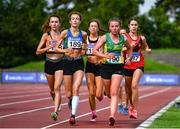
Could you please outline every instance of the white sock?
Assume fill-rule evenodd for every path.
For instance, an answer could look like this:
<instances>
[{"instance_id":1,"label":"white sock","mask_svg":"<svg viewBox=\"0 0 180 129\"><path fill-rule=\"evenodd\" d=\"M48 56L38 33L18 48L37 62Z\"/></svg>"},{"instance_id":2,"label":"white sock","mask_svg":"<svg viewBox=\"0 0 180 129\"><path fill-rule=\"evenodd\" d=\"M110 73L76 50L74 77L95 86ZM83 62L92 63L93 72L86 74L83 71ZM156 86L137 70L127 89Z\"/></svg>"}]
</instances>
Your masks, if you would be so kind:
<instances>
[{"instance_id":1,"label":"white sock","mask_svg":"<svg viewBox=\"0 0 180 129\"><path fill-rule=\"evenodd\" d=\"M79 96L73 96L72 101L72 115L75 115L76 113L79 101Z\"/></svg>"}]
</instances>

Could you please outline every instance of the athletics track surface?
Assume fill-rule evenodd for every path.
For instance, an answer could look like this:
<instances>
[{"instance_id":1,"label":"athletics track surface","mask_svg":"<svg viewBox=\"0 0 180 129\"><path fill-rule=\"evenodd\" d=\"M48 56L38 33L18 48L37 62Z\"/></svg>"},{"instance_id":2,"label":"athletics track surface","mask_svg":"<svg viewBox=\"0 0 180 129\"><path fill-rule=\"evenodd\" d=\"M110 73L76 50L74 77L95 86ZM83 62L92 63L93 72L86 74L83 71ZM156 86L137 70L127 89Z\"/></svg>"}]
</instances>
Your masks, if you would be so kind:
<instances>
[{"instance_id":1,"label":"athletics track surface","mask_svg":"<svg viewBox=\"0 0 180 129\"><path fill-rule=\"evenodd\" d=\"M0 87L0 128L135 128L152 115L168 104L169 102L173 100L178 96L180 96L180 87L174 86L139 86L139 100L138 115L138 119L132 119L127 116L122 115L116 112L116 122L114 127L110 127L108 124L109 110L109 99L106 97L100 102L97 101L97 113L98 117L96 122L90 122L91 114L88 101L88 93L86 85L80 88L80 100L77 113L76 119L76 123L74 126L70 126L68 121L70 114L69 109L67 105L68 100L65 96L64 86L62 86L62 102L61 111L59 112L59 116L57 121L51 121L50 114L53 110L53 103L48 91L48 87L47 84L1 84Z\"/></svg>"}]
</instances>

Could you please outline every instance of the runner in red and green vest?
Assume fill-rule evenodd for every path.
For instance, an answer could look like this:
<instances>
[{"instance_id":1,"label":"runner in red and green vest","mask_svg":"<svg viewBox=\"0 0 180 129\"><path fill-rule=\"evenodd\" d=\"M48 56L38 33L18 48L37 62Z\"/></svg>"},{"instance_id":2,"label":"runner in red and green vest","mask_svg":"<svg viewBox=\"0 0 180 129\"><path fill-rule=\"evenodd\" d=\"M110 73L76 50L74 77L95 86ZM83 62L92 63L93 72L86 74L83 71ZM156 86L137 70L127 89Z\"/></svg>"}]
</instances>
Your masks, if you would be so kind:
<instances>
[{"instance_id":1,"label":"runner in red and green vest","mask_svg":"<svg viewBox=\"0 0 180 129\"><path fill-rule=\"evenodd\" d=\"M132 52L132 51L131 47L125 35L124 36L119 34L119 32L121 25L121 21L117 18L113 18L109 20L109 33L107 33L101 37L101 38L96 45L93 51L93 54L102 58L104 58L104 62L102 65L101 74L105 88L106 94L110 99L111 97L110 106L110 110L109 125L112 126L113 126L115 122L115 118L114 117L117 110L118 102L118 90L122 80L123 76L123 69L124 63L130 64L130 60ZM124 45L127 49L127 51L129 56L125 61L123 54L122 49ZM102 53L99 52L99 49L103 46L104 48L104 52Z\"/></svg>"}]
</instances>

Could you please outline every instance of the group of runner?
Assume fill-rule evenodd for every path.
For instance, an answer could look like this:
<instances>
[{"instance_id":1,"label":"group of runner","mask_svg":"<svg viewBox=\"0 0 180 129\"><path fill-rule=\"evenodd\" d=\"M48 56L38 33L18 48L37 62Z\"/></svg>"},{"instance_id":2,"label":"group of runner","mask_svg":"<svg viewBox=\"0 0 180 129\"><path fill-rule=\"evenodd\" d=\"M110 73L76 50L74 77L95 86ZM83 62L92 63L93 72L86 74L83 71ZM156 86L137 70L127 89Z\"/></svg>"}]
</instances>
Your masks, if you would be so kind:
<instances>
[{"instance_id":1,"label":"group of runner","mask_svg":"<svg viewBox=\"0 0 180 129\"><path fill-rule=\"evenodd\" d=\"M113 126L115 122L115 114L117 111L117 106L120 111L126 112L132 118L137 118L138 90L138 83L144 71L144 57L141 50L143 49L150 54L151 50L148 45L144 36L138 34L138 22L136 18L132 17L128 23L129 32L122 32L121 27L121 21L117 18L111 18L109 21L109 32L104 33L101 37L98 32L101 30L99 20L97 19L92 19L88 24L88 33L79 29L82 18L81 14L76 11L71 11L68 16L70 25L70 28L60 32L61 18L57 15L50 15L43 26L43 34L36 51L37 55L45 53L46 57L45 62L45 73L48 83L51 95L55 106L54 110L51 114L51 118L56 121L58 117L58 113L60 109L61 99L61 84L63 79L64 81L66 95L69 100L68 105L71 112L69 122L72 126L76 123L75 116L76 116L79 100L79 92L82 82L84 74L84 70L85 68L86 79L89 95L89 103L92 114L91 121L96 121L97 116L96 111L96 97L100 102L103 98L104 94L110 99L110 106L109 125ZM122 106L122 102L120 102L118 107L118 96L122 95L120 86L124 77L125 82L126 100L125 106ZM86 68L84 65L83 56L87 56ZM128 106L128 101L129 103L129 109Z\"/></svg>"}]
</instances>

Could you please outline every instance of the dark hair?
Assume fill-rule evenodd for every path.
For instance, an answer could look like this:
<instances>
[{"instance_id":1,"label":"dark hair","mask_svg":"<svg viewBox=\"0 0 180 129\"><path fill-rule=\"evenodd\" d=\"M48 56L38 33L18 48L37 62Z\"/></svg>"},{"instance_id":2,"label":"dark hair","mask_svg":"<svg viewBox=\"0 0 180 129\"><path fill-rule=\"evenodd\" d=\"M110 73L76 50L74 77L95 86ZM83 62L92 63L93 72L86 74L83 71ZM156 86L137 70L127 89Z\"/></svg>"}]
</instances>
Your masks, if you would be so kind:
<instances>
[{"instance_id":1,"label":"dark hair","mask_svg":"<svg viewBox=\"0 0 180 129\"><path fill-rule=\"evenodd\" d=\"M128 21L128 27L130 23L130 22L134 20L135 22L136 20L137 24L139 24L138 20L136 16L131 17ZM140 29L139 26L137 31ZM128 31L129 33L129 28Z\"/></svg>"},{"instance_id":2,"label":"dark hair","mask_svg":"<svg viewBox=\"0 0 180 129\"><path fill-rule=\"evenodd\" d=\"M135 16L131 17L128 21L128 26L132 20L136 21L138 23L137 17Z\"/></svg>"},{"instance_id":3,"label":"dark hair","mask_svg":"<svg viewBox=\"0 0 180 129\"><path fill-rule=\"evenodd\" d=\"M91 19L88 23L88 28L92 22L96 22L98 26L99 31L104 32L106 32L106 30L102 29L100 26L100 21L98 19L95 18Z\"/></svg>"},{"instance_id":4,"label":"dark hair","mask_svg":"<svg viewBox=\"0 0 180 129\"><path fill-rule=\"evenodd\" d=\"M76 11L71 11L68 15L68 19L70 20L72 15L75 14L76 14L80 17L80 21L82 21L82 16L80 12Z\"/></svg>"},{"instance_id":5,"label":"dark hair","mask_svg":"<svg viewBox=\"0 0 180 129\"><path fill-rule=\"evenodd\" d=\"M122 26L122 22L119 18L115 17L111 18L110 17L108 24L109 26L110 24L110 22L113 21L117 21L118 22L120 27Z\"/></svg>"},{"instance_id":6,"label":"dark hair","mask_svg":"<svg viewBox=\"0 0 180 129\"><path fill-rule=\"evenodd\" d=\"M49 25L49 24L51 17L57 17L59 20L60 25L61 24L62 20L60 16L56 14L53 14L49 16L45 22L42 27L43 33L49 32L51 29ZM60 31L60 28L59 29Z\"/></svg>"}]
</instances>

